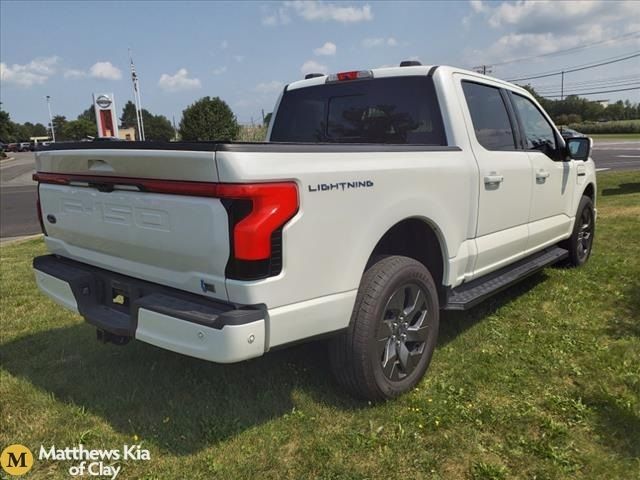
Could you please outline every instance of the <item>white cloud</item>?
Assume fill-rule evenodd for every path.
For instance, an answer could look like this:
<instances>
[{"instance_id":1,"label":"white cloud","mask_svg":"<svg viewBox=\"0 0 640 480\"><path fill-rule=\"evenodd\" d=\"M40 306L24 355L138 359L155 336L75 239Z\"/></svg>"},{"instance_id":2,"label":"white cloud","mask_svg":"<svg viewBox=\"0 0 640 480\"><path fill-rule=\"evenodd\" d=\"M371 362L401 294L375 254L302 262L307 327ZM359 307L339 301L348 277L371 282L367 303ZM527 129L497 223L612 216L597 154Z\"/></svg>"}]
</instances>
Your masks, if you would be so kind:
<instances>
[{"instance_id":1,"label":"white cloud","mask_svg":"<svg viewBox=\"0 0 640 480\"><path fill-rule=\"evenodd\" d=\"M476 63L487 62L498 62L532 56L549 54L562 49L567 49L594 42L598 42L609 37L609 33L598 24L577 29L577 31L560 34L552 32L534 33L510 33L502 36L486 49L473 51L470 56ZM477 62L479 58L484 60Z\"/></svg>"},{"instance_id":2,"label":"white cloud","mask_svg":"<svg viewBox=\"0 0 640 480\"><path fill-rule=\"evenodd\" d=\"M601 6L601 1L561 2L546 0L536 1L526 0L514 3L508 2L503 2L491 10L488 6L475 11L491 11L489 19L489 24L494 27L498 27L504 25L513 25L523 23L535 23L541 19L546 19L557 18L561 19L565 25L570 22L570 18L582 17L588 15Z\"/></svg>"},{"instance_id":3,"label":"white cloud","mask_svg":"<svg viewBox=\"0 0 640 480\"><path fill-rule=\"evenodd\" d=\"M308 60L301 66L301 70L302 74L315 73L322 73L326 74L328 70L326 66L319 63L314 60Z\"/></svg>"},{"instance_id":4,"label":"white cloud","mask_svg":"<svg viewBox=\"0 0 640 480\"><path fill-rule=\"evenodd\" d=\"M325 42L322 46L315 49L314 50L314 54L320 56L328 56L335 55L337 50L337 48L335 44L331 42Z\"/></svg>"},{"instance_id":5,"label":"white cloud","mask_svg":"<svg viewBox=\"0 0 640 480\"><path fill-rule=\"evenodd\" d=\"M482 1L483 0L470 0L470 3L473 10L477 13L484 11L485 7L485 6Z\"/></svg>"},{"instance_id":6,"label":"white cloud","mask_svg":"<svg viewBox=\"0 0 640 480\"><path fill-rule=\"evenodd\" d=\"M227 72L227 67L225 66L220 66L222 67L215 68L212 73L214 74L212 75L219 75L223 74Z\"/></svg>"},{"instance_id":7,"label":"white cloud","mask_svg":"<svg viewBox=\"0 0 640 480\"><path fill-rule=\"evenodd\" d=\"M287 8L283 7L269 13L267 11L265 6L263 10L262 24L266 26L274 26L285 25L290 23L291 19Z\"/></svg>"},{"instance_id":8,"label":"white cloud","mask_svg":"<svg viewBox=\"0 0 640 480\"><path fill-rule=\"evenodd\" d=\"M308 21L336 21L342 23L355 23L365 21L371 21L373 17L370 5L366 4L360 7L346 6L342 4L319 1L311 1L296 0L285 2L285 6L292 9L297 15Z\"/></svg>"},{"instance_id":9,"label":"white cloud","mask_svg":"<svg viewBox=\"0 0 640 480\"><path fill-rule=\"evenodd\" d=\"M388 46L393 47L398 46L398 41L393 37L383 38L385 37L378 37L374 38L366 38L362 41L362 45L366 48L371 48L384 46Z\"/></svg>"},{"instance_id":10,"label":"white cloud","mask_svg":"<svg viewBox=\"0 0 640 480\"><path fill-rule=\"evenodd\" d=\"M262 24L268 26L275 26L287 24L291 21L291 14L295 15L308 21L335 21L341 23L356 23L366 21L371 21L373 17L371 6L367 4L360 6L350 6L335 2L327 2L319 0L294 0L284 2L283 6L275 10L269 10L266 6L263 10Z\"/></svg>"},{"instance_id":11,"label":"white cloud","mask_svg":"<svg viewBox=\"0 0 640 480\"><path fill-rule=\"evenodd\" d=\"M500 62L538 55L542 55L595 42L600 42L619 35L625 30L625 25L640 23L640 10L634 1L611 2L602 0L571 2L565 2L546 0L521 0L519 1L487 2L471 1L469 14L461 20L467 28L478 28L478 23L484 22L492 28L506 30L494 43L486 47L466 50L465 55L469 64ZM635 39L631 38L624 41L629 43ZM620 46L622 42L617 42L615 46Z\"/></svg>"},{"instance_id":12,"label":"white cloud","mask_svg":"<svg viewBox=\"0 0 640 480\"><path fill-rule=\"evenodd\" d=\"M223 40L221 43L220 48L224 50L225 49L227 49L229 45L227 40Z\"/></svg>"},{"instance_id":13,"label":"white cloud","mask_svg":"<svg viewBox=\"0 0 640 480\"><path fill-rule=\"evenodd\" d=\"M246 56L240 55L234 55L233 57L236 62L241 63L244 61L245 57Z\"/></svg>"},{"instance_id":14,"label":"white cloud","mask_svg":"<svg viewBox=\"0 0 640 480\"><path fill-rule=\"evenodd\" d=\"M66 69L63 75L65 79L76 79L83 78L87 76L87 74L84 70L72 69Z\"/></svg>"},{"instance_id":15,"label":"white cloud","mask_svg":"<svg viewBox=\"0 0 640 480\"><path fill-rule=\"evenodd\" d=\"M110 62L106 61L107 62L98 62L91 66L89 70L90 76L96 78L110 80L120 80L122 77L122 73L120 69L116 67Z\"/></svg>"},{"instance_id":16,"label":"white cloud","mask_svg":"<svg viewBox=\"0 0 640 480\"><path fill-rule=\"evenodd\" d=\"M59 60L57 56L37 58L26 64L22 65L18 64L9 65L4 62L0 63L0 81L10 84L13 84L24 87L29 87L38 84L42 84L46 82L49 77L55 73L55 67Z\"/></svg>"},{"instance_id":17,"label":"white cloud","mask_svg":"<svg viewBox=\"0 0 640 480\"><path fill-rule=\"evenodd\" d=\"M255 91L263 94L267 94L281 91L284 86L282 82L274 80L269 82L260 83L255 87Z\"/></svg>"},{"instance_id":18,"label":"white cloud","mask_svg":"<svg viewBox=\"0 0 640 480\"><path fill-rule=\"evenodd\" d=\"M158 82L158 86L165 91L173 92L194 89L201 88L201 81L197 78L190 78L187 69L181 67L174 75L162 74Z\"/></svg>"}]
</instances>

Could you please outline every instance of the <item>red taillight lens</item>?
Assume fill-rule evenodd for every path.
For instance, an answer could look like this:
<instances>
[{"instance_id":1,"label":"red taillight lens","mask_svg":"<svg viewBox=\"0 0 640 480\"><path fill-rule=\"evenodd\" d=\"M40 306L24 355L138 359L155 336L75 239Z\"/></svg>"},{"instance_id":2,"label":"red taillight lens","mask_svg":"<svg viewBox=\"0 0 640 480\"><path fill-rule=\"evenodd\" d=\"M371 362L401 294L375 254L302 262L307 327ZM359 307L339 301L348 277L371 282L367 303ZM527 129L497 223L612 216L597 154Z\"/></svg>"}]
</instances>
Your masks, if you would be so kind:
<instances>
[{"instance_id":1,"label":"red taillight lens","mask_svg":"<svg viewBox=\"0 0 640 480\"><path fill-rule=\"evenodd\" d=\"M350 71L348 72L343 72L337 73L337 76L339 81L348 80L354 80L358 78L358 71Z\"/></svg>"},{"instance_id":2,"label":"red taillight lens","mask_svg":"<svg viewBox=\"0 0 640 480\"><path fill-rule=\"evenodd\" d=\"M134 186L143 191L155 193L211 197L234 200L249 200L252 204L251 212L234 225L232 235L235 258L242 260L262 260L269 259L271 255L271 235L295 215L298 209L298 194L296 184L292 182L241 184L220 184L204 182L181 181L107 176L77 175L46 173L36 173L33 178L41 183L48 183L66 185L73 183L82 183L108 190L118 186Z\"/></svg>"},{"instance_id":3,"label":"red taillight lens","mask_svg":"<svg viewBox=\"0 0 640 480\"><path fill-rule=\"evenodd\" d=\"M261 260L268 259L271 255L271 236L275 230L281 227L294 216L298 209L298 196L296 184L291 182L285 183L245 184L217 184L218 197L229 199L244 199L251 200L252 204L251 212L235 225L233 233L234 254L237 259L246 260Z\"/></svg>"}]
</instances>

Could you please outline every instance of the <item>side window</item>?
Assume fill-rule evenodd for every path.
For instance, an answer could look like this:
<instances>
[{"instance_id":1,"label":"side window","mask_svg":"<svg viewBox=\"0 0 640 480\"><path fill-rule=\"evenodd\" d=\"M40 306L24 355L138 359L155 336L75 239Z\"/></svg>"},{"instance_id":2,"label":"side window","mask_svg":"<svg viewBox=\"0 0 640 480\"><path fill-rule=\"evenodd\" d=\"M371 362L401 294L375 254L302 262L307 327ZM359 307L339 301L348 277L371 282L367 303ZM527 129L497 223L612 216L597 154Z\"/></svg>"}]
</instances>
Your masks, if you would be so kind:
<instances>
[{"instance_id":1,"label":"side window","mask_svg":"<svg viewBox=\"0 0 640 480\"><path fill-rule=\"evenodd\" d=\"M516 141L511 124L503 98L498 88L467 81L463 81L462 85L466 100L471 116L476 137L479 143L488 150L516 150Z\"/></svg>"},{"instance_id":2,"label":"side window","mask_svg":"<svg viewBox=\"0 0 640 480\"><path fill-rule=\"evenodd\" d=\"M512 94L513 102L523 128L528 150L538 149L548 154L550 149L556 151L556 138L553 129L547 120L531 100L518 94Z\"/></svg>"}]
</instances>

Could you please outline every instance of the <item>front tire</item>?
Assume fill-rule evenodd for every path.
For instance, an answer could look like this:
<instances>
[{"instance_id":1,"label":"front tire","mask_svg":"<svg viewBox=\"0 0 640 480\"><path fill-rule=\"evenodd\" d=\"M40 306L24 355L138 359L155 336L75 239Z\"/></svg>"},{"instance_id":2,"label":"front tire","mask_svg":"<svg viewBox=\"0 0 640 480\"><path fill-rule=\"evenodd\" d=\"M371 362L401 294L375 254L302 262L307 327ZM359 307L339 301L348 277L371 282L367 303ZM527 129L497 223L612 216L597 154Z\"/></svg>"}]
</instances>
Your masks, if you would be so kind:
<instances>
[{"instance_id":1,"label":"front tire","mask_svg":"<svg viewBox=\"0 0 640 480\"><path fill-rule=\"evenodd\" d=\"M330 362L337 381L353 395L369 400L381 400L393 398L410 390L420 381L427 369L437 342L439 322L439 304L436 286L431 274L422 264L411 258L399 256L389 256L381 259L367 269L361 281L349 328L330 342Z\"/></svg>"},{"instance_id":2,"label":"front tire","mask_svg":"<svg viewBox=\"0 0 640 480\"><path fill-rule=\"evenodd\" d=\"M569 250L569 255L568 264L574 267L579 267L585 264L588 260L591 254L595 232L595 214L593 206L593 202L588 196L582 196L577 212L573 231L571 237L562 245Z\"/></svg>"}]
</instances>

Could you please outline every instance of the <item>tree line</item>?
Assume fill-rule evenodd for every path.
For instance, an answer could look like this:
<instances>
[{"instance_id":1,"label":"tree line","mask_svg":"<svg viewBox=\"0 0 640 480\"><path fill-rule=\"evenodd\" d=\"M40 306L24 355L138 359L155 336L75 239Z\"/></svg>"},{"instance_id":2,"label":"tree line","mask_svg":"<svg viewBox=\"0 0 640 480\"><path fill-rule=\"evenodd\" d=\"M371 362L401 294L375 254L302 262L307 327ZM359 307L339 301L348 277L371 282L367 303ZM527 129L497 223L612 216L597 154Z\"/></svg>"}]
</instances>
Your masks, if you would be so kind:
<instances>
[{"instance_id":1,"label":"tree line","mask_svg":"<svg viewBox=\"0 0 640 480\"><path fill-rule=\"evenodd\" d=\"M604 105L596 101L592 101L575 95L571 95L561 100L555 100L546 98L538 94L532 86L528 85L522 86L529 91L533 95L552 118L557 125L564 125L572 123L613 121L622 120L640 119L640 103L632 103L628 100L624 101L620 100L614 103Z\"/></svg>"},{"instance_id":2,"label":"tree line","mask_svg":"<svg viewBox=\"0 0 640 480\"><path fill-rule=\"evenodd\" d=\"M235 115L227 103L218 97L207 96L198 100L183 110L178 132L179 139L186 141L237 140L241 128ZM96 115L92 104L72 121L61 115L54 116L52 121L57 141L76 141L97 136ZM0 141L9 142L29 141L31 137L50 135L49 128L41 123L26 122L22 124L11 121L9 113L0 108ZM176 133L169 119L162 115L155 115L143 108L142 113L146 141L170 141L175 139ZM128 101L123 108L120 120L120 128L135 128L137 137L137 123L135 106L132 101Z\"/></svg>"}]
</instances>

